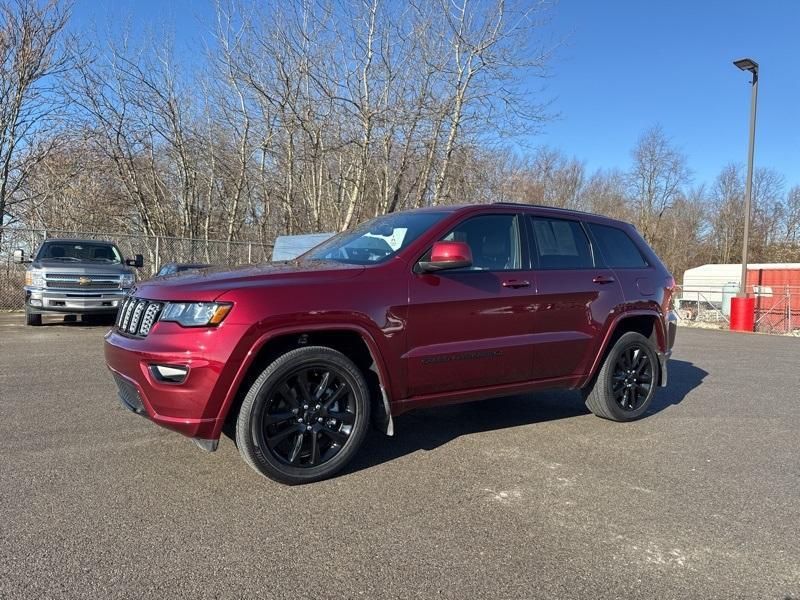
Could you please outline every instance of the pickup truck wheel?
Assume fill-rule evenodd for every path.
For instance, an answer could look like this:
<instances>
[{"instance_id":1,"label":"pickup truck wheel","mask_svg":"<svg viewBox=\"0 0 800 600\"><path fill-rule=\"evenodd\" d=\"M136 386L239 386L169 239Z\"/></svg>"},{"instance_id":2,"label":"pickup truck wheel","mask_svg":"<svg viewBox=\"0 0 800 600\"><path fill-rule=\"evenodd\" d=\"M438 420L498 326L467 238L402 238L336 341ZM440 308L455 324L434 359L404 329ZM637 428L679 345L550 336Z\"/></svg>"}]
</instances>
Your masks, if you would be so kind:
<instances>
[{"instance_id":1,"label":"pickup truck wheel","mask_svg":"<svg viewBox=\"0 0 800 600\"><path fill-rule=\"evenodd\" d=\"M358 367L343 354L330 348L309 346L293 350L279 357L262 372L249 389L239 412L236 429L236 443L244 460L259 473L279 482L290 484L309 483L330 477L347 464L361 446L368 427L370 406L368 387Z\"/></svg>"},{"instance_id":2,"label":"pickup truck wheel","mask_svg":"<svg viewBox=\"0 0 800 600\"><path fill-rule=\"evenodd\" d=\"M600 417L616 421L630 421L641 417L650 405L656 388L658 363L656 352L650 340L637 332L629 332L622 335L607 354L596 377L583 391L586 405L592 413Z\"/></svg>"},{"instance_id":3,"label":"pickup truck wheel","mask_svg":"<svg viewBox=\"0 0 800 600\"><path fill-rule=\"evenodd\" d=\"M26 325L31 326L41 326L42 322L42 315L33 313L26 311Z\"/></svg>"}]
</instances>

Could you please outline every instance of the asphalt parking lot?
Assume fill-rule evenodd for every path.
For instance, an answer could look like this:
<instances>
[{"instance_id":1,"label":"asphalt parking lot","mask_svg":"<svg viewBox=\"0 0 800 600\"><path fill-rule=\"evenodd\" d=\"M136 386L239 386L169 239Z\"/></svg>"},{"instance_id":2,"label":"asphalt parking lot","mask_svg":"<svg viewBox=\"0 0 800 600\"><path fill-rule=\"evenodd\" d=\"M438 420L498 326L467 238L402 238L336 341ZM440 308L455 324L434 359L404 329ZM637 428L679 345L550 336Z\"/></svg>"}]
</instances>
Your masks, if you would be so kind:
<instances>
[{"instance_id":1,"label":"asphalt parking lot","mask_svg":"<svg viewBox=\"0 0 800 600\"><path fill-rule=\"evenodd\" d=\"M397 419L395 439L372 433L353 466L336 479L303 487L285 487L258 476L243 464L231 440L224 439L217 453L205 455L189 441L122 410L102 358L103 325L59 324L25 329L20 315L0 315L0 597L5 598L628 598L800 598L800 339L680 329L668 387L659 391L648 417L631 425L603 421L588 413L574 393L550 393L493 400L414 413Z\"/></svg>"}]
</instances>

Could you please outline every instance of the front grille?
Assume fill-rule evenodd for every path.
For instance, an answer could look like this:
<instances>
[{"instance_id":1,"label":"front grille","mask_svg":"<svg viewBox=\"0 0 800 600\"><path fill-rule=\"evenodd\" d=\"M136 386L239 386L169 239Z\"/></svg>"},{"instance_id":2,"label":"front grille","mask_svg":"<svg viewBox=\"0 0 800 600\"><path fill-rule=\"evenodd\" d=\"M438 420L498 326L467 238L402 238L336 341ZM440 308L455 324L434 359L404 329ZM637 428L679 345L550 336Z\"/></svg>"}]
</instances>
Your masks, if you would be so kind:
<instances>
[{"instance_id":1,"label":"front grille","mask_svg":"<svg viewBox=\"0 0 800 600\"><path fill-rule=\"evenodd\" d=\"M140 337L146 337L157 320L163 307L163 303L151 301L130 296L123 301L119 309L116 322L116 326L119 331L125 334Z\"/></svg>"},{"instance_id":2,"label":"front grille","mask_svg":"<svg viewBox=\"0 0 800 600\"><path fill-rule=\"evenodd\" d=\"M118 390L118 396L129 409L137 413L144 414L145 412L144 406L139 392L136 386L123 377L114 372L113 374Z\"/></svg>"},{"instance_id":3,"label":"front grille","mask_svg":"<svg viewBox=\"0 0 800 600\"><path fill-rule=\"evenodd\" d=\"M93 275L89 276L76 274L46 274L45 279L46 287L52 289L119 289L120 285L120 277L117 275Z\"/></svg>"}]
</instances>

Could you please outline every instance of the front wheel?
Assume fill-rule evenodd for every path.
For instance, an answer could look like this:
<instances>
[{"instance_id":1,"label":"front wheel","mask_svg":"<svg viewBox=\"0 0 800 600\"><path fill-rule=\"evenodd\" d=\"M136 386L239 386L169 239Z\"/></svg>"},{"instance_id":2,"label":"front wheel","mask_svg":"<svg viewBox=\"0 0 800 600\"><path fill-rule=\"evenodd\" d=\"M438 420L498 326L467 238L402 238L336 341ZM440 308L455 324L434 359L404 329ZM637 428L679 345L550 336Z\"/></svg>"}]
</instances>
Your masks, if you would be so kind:
<instances>
[{"instance_id":1,"label":"front wheel","mask_svg":"<svg viewBox=\"0 0 800 600\"><path fill-rule=\"evenodd\" d=\"M655 391L659 367L656 353L650 340L637 332L628 332L621 336L607 354L597 375L583 391L587 408L597 416L616 421L630 421L641 417L651 404Z\"/></svg>"},{"instance_id":2,"label":"front wheel","mask_svg":"<svg viewBox=\"0 0 800 600\"><path fill-rule=\"evenodd\" d=\"M31 311L26 311L26 325L31 326L41 326L42 322L42 315L30 312Z\"/></svg>"},{"instance_id":3,"label":"front wheel","mask_svg":"<svg viewBox=\"0 0 800 600\"><path fill-rule=\"evenodd\" d=\"M236 441L242 457L256 471L274 480L289 484L309 483L330 477L347 464L361 446L368 427L370 406L368 387L358 367L342 353L329 348L312 346L293 350L279 357L265 369L250 387L239 412L236 429Z\"/></svg>"}]
</instances>

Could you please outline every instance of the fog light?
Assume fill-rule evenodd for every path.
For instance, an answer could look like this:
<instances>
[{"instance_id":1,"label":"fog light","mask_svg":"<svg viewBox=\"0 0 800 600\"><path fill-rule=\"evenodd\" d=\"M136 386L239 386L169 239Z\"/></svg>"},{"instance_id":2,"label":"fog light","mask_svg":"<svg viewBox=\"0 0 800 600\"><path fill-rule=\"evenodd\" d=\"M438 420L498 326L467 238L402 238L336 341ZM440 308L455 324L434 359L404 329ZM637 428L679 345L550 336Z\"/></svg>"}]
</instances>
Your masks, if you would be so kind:
<instances>
[{"instance_id":1,"label":"fog light","mask_svg":"<svg viewBox=\"0 0 800 600\"><path fill-rule=\"evenodd\" d=\"M42 302L41 299L36 299L32 298L30 301L30 305L33 306L41 307L42 306Z\"/></svg>"},{"instance_id":2,"label":"fog light","mask_svg":"<svg viewBox=\"0 0 800 600\"><path fill-rule=\"evenodd\" d=\"M188 367L186 367L175 365L151 365L150 369L154 376L157 380L172 383L182 383L185 379L188 373Z\"/></svg>"}]
</instances>

